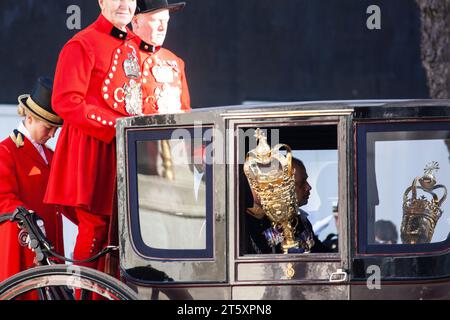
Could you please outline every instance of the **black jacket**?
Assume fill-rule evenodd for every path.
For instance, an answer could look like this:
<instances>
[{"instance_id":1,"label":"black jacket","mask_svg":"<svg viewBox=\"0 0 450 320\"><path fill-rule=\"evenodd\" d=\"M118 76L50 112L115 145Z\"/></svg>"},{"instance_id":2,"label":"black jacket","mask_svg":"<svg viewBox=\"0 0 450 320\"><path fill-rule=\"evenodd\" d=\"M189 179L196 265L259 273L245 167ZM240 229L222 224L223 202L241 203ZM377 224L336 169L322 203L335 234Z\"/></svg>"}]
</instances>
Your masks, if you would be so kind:
<instances>
[{"instance_id":1,"label":"black jacket","mask_svg":"<svg viewBox=\"0 0 450 320\"><path fill-rule=\"evenodd\" d=\"M283 251L280 244L272 248L268 243L264 235L264 231L272 227L270 220L266 217L259 219L256 218L250 214L246 213L245 221L247 238L246 245L246 254L260 254L283 253ZM300 239L300 235L306 235L311 237L314 241L314 245L311 249L311 253L330 252L330 249L322 243L314 233L310 221L308 220L306 212L300 210L300 214L298 216L298 223L295 232L295 237Z\"/></svg>"}]
</instances>

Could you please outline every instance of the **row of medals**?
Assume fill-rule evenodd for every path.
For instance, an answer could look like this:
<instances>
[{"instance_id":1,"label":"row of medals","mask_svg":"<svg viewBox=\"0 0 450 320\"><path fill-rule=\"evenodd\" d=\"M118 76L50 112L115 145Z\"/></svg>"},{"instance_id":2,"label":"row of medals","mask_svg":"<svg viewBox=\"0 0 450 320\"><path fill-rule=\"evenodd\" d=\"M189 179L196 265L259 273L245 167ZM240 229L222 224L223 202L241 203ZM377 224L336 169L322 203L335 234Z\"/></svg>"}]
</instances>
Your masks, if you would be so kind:
<instances>
[{"instance_id":1,"label":"row of medals","mask_svg":"<svg viewBox=\"0 0 450 320\"><path fill-rule=\"evenodd\" d=\"M178 83L178 87L169 85L174 81L175 74L179 75L180 71L177 62L172 60L163 61L156 57L154 62L149 57L144 64L144 68L142 82L144 85L148 82L147 77L149 77L151 65L154 64L151 72L157 83L163 83L162 87L156 87L154 91L156 101L160 112L179 111L181 107L180 97L181 93L180 87L181 85L181 79ZM127 86L126 84L124 88L130 93L126 95L126 108L129 114L142 114L142 91L141 84L137 84L132 78ZM133 60L127 60L128 64L124 65L126 75L130 73L127 69L127 67L139 69L138 60L133 49Z\"/></svg>"},{"instance_id":2,"label":"row of medals","mask_svg":"<svg viewBox=\"0 0 450 320\"><path fill-rule=\"evenodd\" d=\"M181 81L179 77L180 71L177 62L172 60L163 61L156 57L154 63L151 58L148 58L144 64L143 78L142 82L146 84L148 80L146 78L150 76L150 68L151 68L151 72L157 83L162 83L162 87L158 86L154 89L154 94L159 113L178 112L181 108ZM176 76L178 79L178 86L171 85L174 81ZM153 64L153 67L150 66Z\"/></svg>"}]
</instances>

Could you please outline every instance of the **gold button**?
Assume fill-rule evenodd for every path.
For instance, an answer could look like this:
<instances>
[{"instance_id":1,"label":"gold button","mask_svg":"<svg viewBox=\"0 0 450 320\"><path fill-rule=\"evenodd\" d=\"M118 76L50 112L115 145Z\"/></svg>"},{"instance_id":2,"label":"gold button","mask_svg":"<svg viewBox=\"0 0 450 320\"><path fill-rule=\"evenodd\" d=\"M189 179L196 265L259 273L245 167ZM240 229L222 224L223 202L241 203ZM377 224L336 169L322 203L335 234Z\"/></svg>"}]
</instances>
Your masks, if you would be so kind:
<instances>
[{"instance_id":1,"label":"gold button","mask_svg":"<svg viewBox=\"0 0 450 320\"><path fill-rule=\"evenodd\" d=\"M107 121L105 120L103 120L102 124L105 125L107 124Z\"/></svg>"},{"instance_id":2,"label":"gold button","mask_svg":"<svg viewBox=\"0 0 450 320\"><path fill-rule=\"evenodd\" d=\"M107 94L105 94L104 97L105 100L109 99L109 95Z\"/></svg>"},{"instance_id":3,"label":"gold button","mask_svg":"<svg viewBox=\"0 0 450 320\"><path fill-rule=\"evenodd\" d=\"M97 119L100 123L102 119L101 118L101 117L98 117Z\"/></svg>"},{"instance_id":4,"label":"gold button","mask_svg":"<svg viewBox=\"0 0 450 320\"><path fill-rule=\"evenodd\" d=\"M95 120L97 118L95 117L97 116L93 115L92 114L91 119Z\"/></svg>"},{"instance_id":5,"label":"gold button","mask_svg":"<svg viewBox=\"0 0 450 320\"><path fill-rule=\"evenodd\" d=\"M109 122L109 126L113 126L113 122Z\"/></svg>"},{"instance_id":6,"label":"gold button","mask_svg":"<svg viewBox=\"0 0 450 320\"><path fill-rule=\"evenodd\" d=\"M125 36L122 34L120 34L119 37L122 38Z\"/></svg>"}]
</instances>

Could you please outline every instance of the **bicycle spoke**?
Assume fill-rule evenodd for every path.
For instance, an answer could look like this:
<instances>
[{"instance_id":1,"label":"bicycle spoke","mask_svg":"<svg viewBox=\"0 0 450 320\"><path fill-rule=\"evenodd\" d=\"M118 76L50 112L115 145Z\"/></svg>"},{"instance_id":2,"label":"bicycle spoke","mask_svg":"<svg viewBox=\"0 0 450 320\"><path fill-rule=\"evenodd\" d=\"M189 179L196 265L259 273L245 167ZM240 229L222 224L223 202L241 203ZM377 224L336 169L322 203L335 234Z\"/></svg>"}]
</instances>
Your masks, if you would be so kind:
<instances>
[{"instance_id":1,"label":"bicycle spoke","mask_svg":"<svg viewBox=\"0 0 450 320\"><path fill-rule=\"evenodd\" d=\"M49 300L45 297L47 296L45 290L46 292L45 288L42 288L37 290L38 292L39 301L40 300Z\"/></svg>"},{"instance_id":2,"label":"bicycle spoke","mask_svg":"<svg viewBox=\"0 0 450 320\"><path fill-rule=\"evenodd\" d=\"M59 286L61 287L53 287L52 290L54 293L56 301L57 300L74 300L73 291L68 288L64 286Z\"/></svg>"},{"instance_id":3,"label":"bicycle spoke","mask_svg":"<svg viewBox=\"0 0 450 320\"><path fill-rule=\"evenodd\" d=\"M60 300L60 298L58 294L55 289L56 288L51 287L49 288L45 288L46 290L47 295L48 299L46 300Z\"/></svg>"},{"instance_id":4,"label":"bicycle spoke","mask_svg":"<svg viewBox=\"0 0 450 320\"><path fill-rule=\"evenodd\" d=\"M80 290L80 300L87 300L91 299L91 297L90 292L85 291L87 290L81 289Z\"/></svg>"}]
</instances>

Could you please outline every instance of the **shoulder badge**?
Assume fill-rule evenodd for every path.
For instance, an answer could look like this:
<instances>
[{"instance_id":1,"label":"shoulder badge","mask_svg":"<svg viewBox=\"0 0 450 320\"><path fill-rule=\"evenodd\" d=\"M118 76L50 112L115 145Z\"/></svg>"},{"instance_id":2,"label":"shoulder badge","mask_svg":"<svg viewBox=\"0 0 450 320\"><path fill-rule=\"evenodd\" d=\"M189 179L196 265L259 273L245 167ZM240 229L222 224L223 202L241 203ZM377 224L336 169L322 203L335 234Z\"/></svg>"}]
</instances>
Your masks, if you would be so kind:
<instances>
[{"instance_id":1,"label":"shoulder badge","mask_svg":"<svg viewBox=\"0 0 450 320\"><path fill-rule=\"evenodd\" d=\"M10 137L11 139L15 144L17 148L20 148L24 146L24 141L22 133L21 133L16 129L14 132L10 134Z\"/></svg>"}]
</instances>

